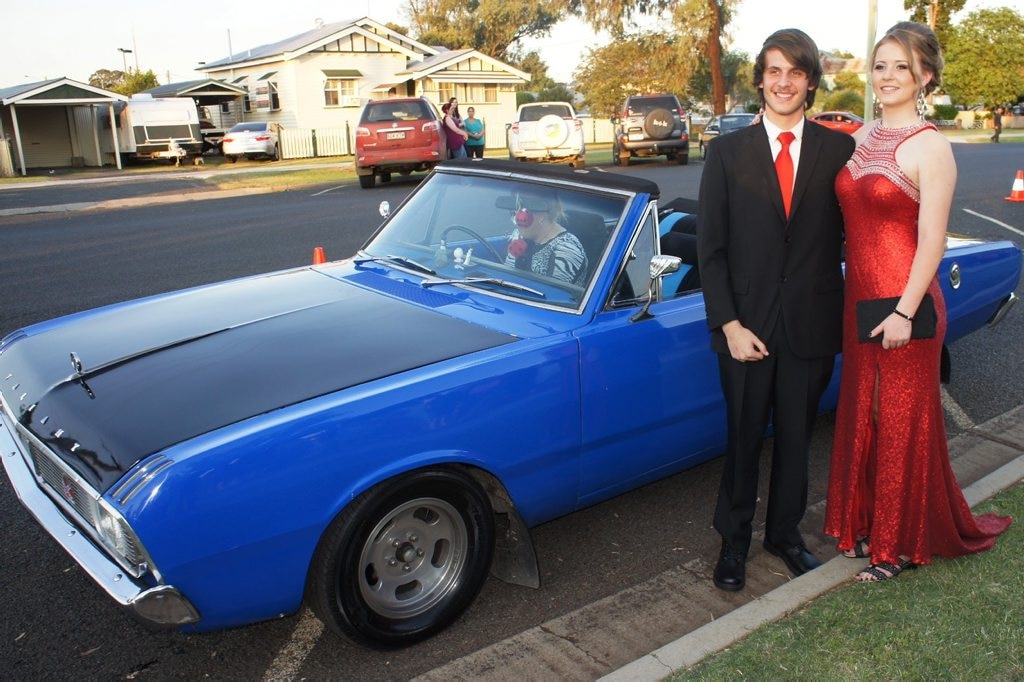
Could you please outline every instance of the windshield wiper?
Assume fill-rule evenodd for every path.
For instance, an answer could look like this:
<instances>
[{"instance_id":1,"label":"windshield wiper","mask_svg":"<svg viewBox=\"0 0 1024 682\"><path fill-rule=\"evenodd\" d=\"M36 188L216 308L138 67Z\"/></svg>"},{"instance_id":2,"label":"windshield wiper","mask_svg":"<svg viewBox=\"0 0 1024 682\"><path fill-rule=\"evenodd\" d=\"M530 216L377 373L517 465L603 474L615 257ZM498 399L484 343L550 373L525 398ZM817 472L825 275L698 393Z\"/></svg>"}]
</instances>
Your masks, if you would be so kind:
<instances>
[{"instance_id":1,"label":"windshield wiper","mask_svg":"<svg viewBox=\"0 0 1024 682\"><path fill-rule=\"evenodd\" d=\"M420 285L425 288L443 284L488 284L529 293L541 298L545 297L545 293L517 283L496 278L486 277L466 277L468 278L453 279L424 280Z\"/></svg>"},{"instance_id":2,"label":"windshield wiper","mask_svg":"<svg viewBox=\"0 0 1024 682\"><path fill-rule=\"evenodd\" d=\"M353 261L357 266L369 262L385 262L396 263L417 271L434 276L436 276L436 272L428 267L423 265L412 259L406 257L394 255L383 256L385 257L373 256L358 258Z\"/></svg>"}]
</instances>

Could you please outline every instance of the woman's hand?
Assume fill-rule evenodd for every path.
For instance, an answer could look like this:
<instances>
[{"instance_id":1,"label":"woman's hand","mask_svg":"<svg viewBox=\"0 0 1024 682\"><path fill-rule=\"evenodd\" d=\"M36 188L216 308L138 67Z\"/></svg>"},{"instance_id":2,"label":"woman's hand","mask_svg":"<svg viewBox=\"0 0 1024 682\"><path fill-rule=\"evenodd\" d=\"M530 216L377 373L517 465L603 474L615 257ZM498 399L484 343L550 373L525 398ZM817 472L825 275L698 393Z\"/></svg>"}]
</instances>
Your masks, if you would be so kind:
<instances>
[{"instance_id":1,"label":"woman's hand","mask_svg":"<svg viewBox=\"0 0 1024 682\"><path fill-rule=\"evenodd\" d=\"M885 349L897 349L907 345L910 342L911 336L912 325L910 321L895 314L891 313L883 322L873 329L870 335L873 338L882 333L882 347Z\"/></svg>"}]
</instances>

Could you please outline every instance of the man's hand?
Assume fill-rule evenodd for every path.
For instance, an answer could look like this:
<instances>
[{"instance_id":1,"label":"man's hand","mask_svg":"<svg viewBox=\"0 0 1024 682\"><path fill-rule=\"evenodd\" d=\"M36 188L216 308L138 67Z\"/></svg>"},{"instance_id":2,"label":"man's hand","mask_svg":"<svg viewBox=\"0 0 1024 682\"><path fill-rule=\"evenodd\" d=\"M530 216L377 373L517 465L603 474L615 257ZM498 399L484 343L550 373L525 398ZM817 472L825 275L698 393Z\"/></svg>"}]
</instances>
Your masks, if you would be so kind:
<instances>
[{"instance_id":1,"label":"man's hand","mask_svg":"<svg viewBox=\"0 0 1024 682\"><path fill-rule=\"evenodd\" d=\"M741 362L756 361L766 358L768 354L766 346L755 334L745 327L737 320L732 320L721 327L726 337L731 356L736 360Z\"/></svg>"}]
</instances>

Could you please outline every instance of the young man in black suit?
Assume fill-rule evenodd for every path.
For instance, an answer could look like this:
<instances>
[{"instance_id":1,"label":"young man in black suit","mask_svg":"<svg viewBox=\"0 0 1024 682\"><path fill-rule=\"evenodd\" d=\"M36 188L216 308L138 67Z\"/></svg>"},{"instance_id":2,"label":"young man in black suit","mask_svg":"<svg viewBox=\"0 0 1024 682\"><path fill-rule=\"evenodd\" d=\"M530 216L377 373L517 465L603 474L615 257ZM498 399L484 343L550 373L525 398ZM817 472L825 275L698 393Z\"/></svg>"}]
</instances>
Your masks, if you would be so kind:
<instances>
[{"instance_id":1,"label":"young man in black suit","mask_svg":"<svg viewBox=\"0 0 1024 682\"><path fill-rule=\"evenodd\" d=\"M728 446L713 525L724 539L714 574L714 585L725 590L742 590L757 495L760 448L770 417L775 430L764 545L766 550L782 559L796 576L821 565L806 548L798 527L806 509L809 441L820 397L831 378L835 356L841 349L843 277L841 267L842 217L834 190L834 178L853 152L853 138L805 120L804 110L812 105L822 73L818 49L808 35L796 29L783 29L769 36L755 62L754 81L764 103L764 115L758 124L711 141L701 181L698 235L699 261L712 347L718 353L721 382L728 412Z\"/></svg>"}]
</instances>

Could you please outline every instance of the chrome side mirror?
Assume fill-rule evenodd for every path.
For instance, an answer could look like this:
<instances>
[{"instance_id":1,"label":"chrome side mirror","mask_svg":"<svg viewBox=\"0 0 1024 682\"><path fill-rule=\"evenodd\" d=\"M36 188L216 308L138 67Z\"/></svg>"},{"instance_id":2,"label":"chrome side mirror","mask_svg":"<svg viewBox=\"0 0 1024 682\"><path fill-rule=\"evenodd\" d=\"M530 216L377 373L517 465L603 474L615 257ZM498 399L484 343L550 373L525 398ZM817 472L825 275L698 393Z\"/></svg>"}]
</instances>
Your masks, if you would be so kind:
<instances>
[{"instance_id":1,"label":"chrome side mirror","mask_svg":"<svg viewBox=\"0 0 1024 682\"><path fill-rule=\"evenodd\" d=\"M386 218L390 215L390 206L389 202L385 200L380 202L378 210L381 217Z\"/></svg>"},{"instance_id":2,"label":"chrome side mirror","mask_svg":"<svg viewBox=\"0 0 1024 682\"><path fill-rule=\"evenodd\" d=\"M666 255L656 255L651 258L650 265L650 280L649 280L647 301L641 309L631 317L631 321L635 322L653 317L648 310L653 301L654 287L655 282L661 277L678 271L682 262L679 257Z\"/></svg>"}]
</instances>

